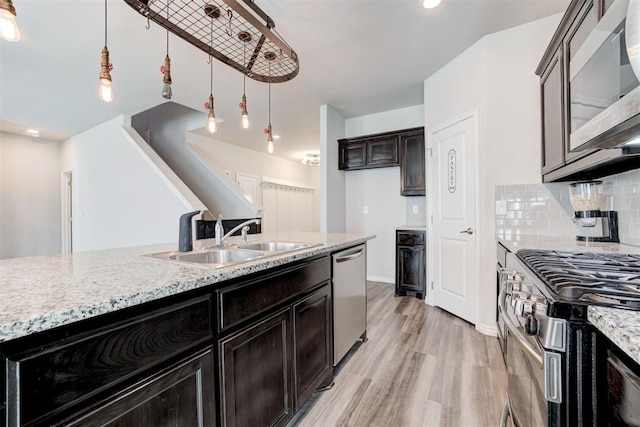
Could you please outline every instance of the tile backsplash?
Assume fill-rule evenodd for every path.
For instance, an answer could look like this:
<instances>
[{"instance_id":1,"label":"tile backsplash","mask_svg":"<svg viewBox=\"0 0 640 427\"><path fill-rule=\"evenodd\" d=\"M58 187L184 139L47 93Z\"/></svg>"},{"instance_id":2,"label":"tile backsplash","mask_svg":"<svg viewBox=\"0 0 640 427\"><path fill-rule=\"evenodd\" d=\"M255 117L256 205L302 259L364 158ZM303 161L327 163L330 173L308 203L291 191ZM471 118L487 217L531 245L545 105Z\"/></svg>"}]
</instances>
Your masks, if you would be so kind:
<instances>
[{"instance_id":1,"label":"tile backsplash","mask_svg":"<svg viewBox=\"0 0 640 427\"><path fill-rule=\"evenodd\" d=\"M499 236L520 235L555 236L575 236L578 232L578 227L571 219L574 213L570 203L567 183L512 185L496 186L495 192L496 210L496 232ZM610 209L618 211L620 243L640 246L640 169L600 179L604 182L604 192L607 196L606 204Z\"/></svg>"}]
</instances>

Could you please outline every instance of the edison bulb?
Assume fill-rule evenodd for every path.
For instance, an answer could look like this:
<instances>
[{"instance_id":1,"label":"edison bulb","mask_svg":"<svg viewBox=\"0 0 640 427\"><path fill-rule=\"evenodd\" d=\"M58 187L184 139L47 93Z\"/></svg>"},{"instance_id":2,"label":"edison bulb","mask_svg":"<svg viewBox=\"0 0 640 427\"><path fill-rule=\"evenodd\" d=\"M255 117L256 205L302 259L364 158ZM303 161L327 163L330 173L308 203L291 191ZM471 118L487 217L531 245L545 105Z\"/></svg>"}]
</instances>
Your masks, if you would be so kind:
<instances>
[{"instance_id":1,"label":"edison bulb","mask_svg":"<svg viewBox=\"0 0 640 427\"><path fill-rule=\"evenodd\" d=\"M267 145L268 151L271 155L274 151L274 146L273 141L268 141L268 147Z\"/></svg>"},{"instance_id":2,"label":"edison bulb","mask_svg":"<svg viewBox=\"0 0 640 427\"><path fill-rule=\"evenodd\" d=\"M6 40L11 42L20 40L21 36L15 20L15 15L8 11L4 9L0 9L0 36Z\"/></svg>"},{"instance_id":3,"label":"edison bulb","mask_svg":"<svg viewBox=\"0 0 640 427\"><path fill-rule=\"evenodd\" d=\"M242 114L242 126L244 129L248 129L250 126L249 118L248 113L246 113L246 112Z\"/></svg>"},{"instance_id":4,"label":"edison bulb","mask_svg":"<svg viewBox=\"0 0 640 427\"><path fill-rule=\"evenodd\" d=\"M217 124L215 114L210 110L208 118L207 126L207 130L212 134L216 132L217 130Z\"/></svg>"},{"instance_id":5,"label":"edison bulb","mask_svg":"<svg viewBox=\"0 0 640 427\"><path fill-rule=\"evenodd\" d=\"M434 8L440 4L441 0L424 0L422 3L423 7L429 9Z\"/></svg>"},{"instance_id":6,"label":"edison bulb","mask_svg":"<svg viewBox=\"0 0 640 427\"><path fill-rule=\"evenodd\" d=\"M172 97L172 93L171 84L166 84L166 82L163 86L161 93L162 97L168 100L170 100Z\"/></svg>"},{"instance_id":7,"label":"edison bulb","mask_svg":"<svg viewBox=\"0 0 640 427\"><path fill-rule=\"evenodd\" d=\"M104 78L100 78L99 93L99 99L106 103L111 103L114 99L114 94L111 80Z\"/></svg>"}]
</instances>

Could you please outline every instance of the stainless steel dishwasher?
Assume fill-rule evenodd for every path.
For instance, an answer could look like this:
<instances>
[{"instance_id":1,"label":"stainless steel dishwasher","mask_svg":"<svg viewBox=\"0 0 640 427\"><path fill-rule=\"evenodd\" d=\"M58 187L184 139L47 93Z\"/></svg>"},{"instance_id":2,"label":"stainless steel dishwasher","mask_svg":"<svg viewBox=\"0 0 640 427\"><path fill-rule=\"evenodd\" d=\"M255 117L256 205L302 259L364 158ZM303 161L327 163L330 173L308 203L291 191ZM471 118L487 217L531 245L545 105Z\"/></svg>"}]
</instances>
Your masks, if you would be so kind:
<instances>
[{"instance_id":1,"label":"stainless steel dishwasher","mask_svg":"<svg viewBox=\"0 0 640 427\"><path fill-rule=\"evenodd\" d=\"M363 244L332 254L333 274L334 330L334 366L336 366L357 341L366 339L367 312L366 305L366 245Z\"/></svg>"}]
</instances>

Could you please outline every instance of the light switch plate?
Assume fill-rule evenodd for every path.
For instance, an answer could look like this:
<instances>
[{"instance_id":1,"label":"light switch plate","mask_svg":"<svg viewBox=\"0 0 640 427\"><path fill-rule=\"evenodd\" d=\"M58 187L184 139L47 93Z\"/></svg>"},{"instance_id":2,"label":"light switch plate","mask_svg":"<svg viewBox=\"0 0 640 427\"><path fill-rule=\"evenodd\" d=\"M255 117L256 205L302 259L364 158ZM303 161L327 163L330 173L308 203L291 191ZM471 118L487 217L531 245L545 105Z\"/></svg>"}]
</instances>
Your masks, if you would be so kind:
<instances>
[{"instance_id":1,"label":"light switch plate","mask_svg":"<svg viewBox=\"0 0 640 427\"><path fill-rule=\"evenodd\" d=\"M363 210L362 208L363 214L368 214L368 206L363 206Z\"/></svg>"},{"instance_id":2,"label":"light switch plate","mask_svg":"<svg viewBox=\"0 0 640 427\"><path fill-rule=\"evenodd\" d=\"M419 214L419 206L417 205L413 205L412 208L412 213L415 214Z\"/></svg>"},{"instance_id":3,"label":"light switch plate","mask_svg":"<svg viewBox=\"0 0 640 427\"><path fill-rule=\"evenodd\" d=\"M497 201L496 202L496 215L505 215L507 212L507 202L504 200L499 200Z\"/></svg>"}]
</instances>

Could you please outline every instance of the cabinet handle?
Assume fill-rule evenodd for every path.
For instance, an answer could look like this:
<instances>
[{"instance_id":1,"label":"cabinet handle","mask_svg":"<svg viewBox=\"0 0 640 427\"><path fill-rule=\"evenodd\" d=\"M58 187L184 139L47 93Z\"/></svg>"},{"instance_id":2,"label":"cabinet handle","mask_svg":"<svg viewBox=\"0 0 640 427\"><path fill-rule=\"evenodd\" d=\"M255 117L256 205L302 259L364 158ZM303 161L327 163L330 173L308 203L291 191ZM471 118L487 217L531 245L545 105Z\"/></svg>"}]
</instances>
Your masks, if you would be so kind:
<instances>
[{"instance_id":1,"label":"cabinet handle","mask_svg":"<svg viewBox=\"0 0 640 427\"><path fill-rule=\"evenodd\" d=\"M465 230L460 231L460 234L466 233L467 234L472 235L474 232L472 228L470 227Z\"/></svg>"}]
</instances>

